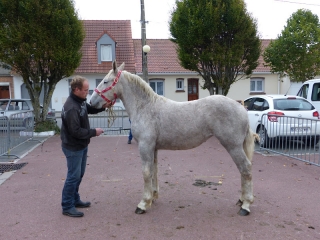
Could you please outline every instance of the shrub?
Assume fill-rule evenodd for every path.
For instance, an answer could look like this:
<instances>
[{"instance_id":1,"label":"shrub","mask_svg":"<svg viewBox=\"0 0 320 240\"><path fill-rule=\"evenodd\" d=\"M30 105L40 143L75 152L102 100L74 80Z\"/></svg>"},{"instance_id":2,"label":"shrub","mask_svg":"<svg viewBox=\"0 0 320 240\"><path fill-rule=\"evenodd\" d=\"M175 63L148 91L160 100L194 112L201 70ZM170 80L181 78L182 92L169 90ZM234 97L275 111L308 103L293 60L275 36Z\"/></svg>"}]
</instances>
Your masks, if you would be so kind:
<instances>
[{"instance_id":1,"label":"shrub","mask_svg":"<svg viewBox=\"0 0 320 240\"><path fill-rule=\"evenodd\" d=\"M47 120L45 121L39 122L35 124L35 127L34 132L40 132L51 131L55 131L55 133L60 133L60 129L57 125L56 121L51 120Z\"/></svg>"}]
</instances>

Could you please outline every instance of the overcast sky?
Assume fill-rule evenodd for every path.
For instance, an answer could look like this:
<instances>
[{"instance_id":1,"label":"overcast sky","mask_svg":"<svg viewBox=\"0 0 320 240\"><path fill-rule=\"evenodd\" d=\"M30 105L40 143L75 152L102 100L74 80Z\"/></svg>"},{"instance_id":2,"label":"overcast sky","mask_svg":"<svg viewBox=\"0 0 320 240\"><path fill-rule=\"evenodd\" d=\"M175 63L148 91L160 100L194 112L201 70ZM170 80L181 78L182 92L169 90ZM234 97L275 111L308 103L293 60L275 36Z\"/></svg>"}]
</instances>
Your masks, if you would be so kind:
<instances>
[{"instance_id":1,"label":"overcast sky","mask_svg":"<svg viewBox=\"0 0 320 240\"><path fill-rule=\"evenodd\" d=\"M245 0L248 10L258 22L258 28L261 38L266 39L275 39L281 32L286 24L287 19L295 12L299 9L309 9L320 18L320 0ZM75 7L79 13L79 17L84 20L131 20L132 30L132 37L136 39L141 37L141 26L140 22L141 16L140 0L75 0ZM175 0L144 0L145 8L145 18L148 22L146 25L146 31L147 39L165 39L170 37L168 24L170 13L175 5Z\"/></svg>"}]
</instances>

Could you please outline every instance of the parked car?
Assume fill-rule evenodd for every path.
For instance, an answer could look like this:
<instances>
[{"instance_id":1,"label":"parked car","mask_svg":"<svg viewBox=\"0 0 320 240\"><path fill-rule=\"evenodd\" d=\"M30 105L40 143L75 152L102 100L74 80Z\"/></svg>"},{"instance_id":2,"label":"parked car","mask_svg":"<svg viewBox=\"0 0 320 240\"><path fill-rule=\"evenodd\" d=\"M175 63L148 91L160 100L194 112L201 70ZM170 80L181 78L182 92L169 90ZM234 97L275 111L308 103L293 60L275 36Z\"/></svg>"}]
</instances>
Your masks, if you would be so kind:
<instances>
[{"instance_id":1,"label":"parked car","mask_svg":"<svg viewBox=\"0 0 320 240\"><path fill-rule=\"evenodd\" d=\"M244 106L247 110L251 129L256 133L258 133L260 138L260 144L265 147L268 147L275 142L281 142L295 140L303 141L307 145L311 145L317 143L320 137L320 128L319 113L311 103L302 97L297 96L275 95L259 95L255 96L252 96L244 101Z\"/></svg>"},{"instance_id":2,"label":"parked car","mask_svg":"<svg viewBox=\"0 0 320 240\"><path fill-rule=\"evenodd\" d=\"M320 112L320 79L312 79L314 80L309 80L304 82L297 94L297 95L306 99L310 102L311 102L318 112Z\"/></svg>"},{"instance_id":3,"label":"parked car","mask_svg":"<svg viewBox=\"0 0 320 240\"><path fill-rule=\"evenodd\" d=\"M13 114L14 114L15 120L12 124L16 127L20 126L29 127L33 126L34 121L33 120L33 110L34 110L30 99L0 99L0 117L4 116L8 117ZM52 119L50 120L56 121L55 113L54 109L49 108L48 110L47 119ZM27 111L31 111L27 113L26 114Z\"/></svg>"},{"instance_id":4,"label":"parked car","mask_svg":"<svg viewBox=\"0 0 320 240\"><path fill-rule=\"evenodd\" d=\"M55 109L50 109L52 108L48 107L48 110L46 119L50 119L55 121L56 123L56 120ZM42 107L44 106L40 105L41 110L44 108Z\"/></svg>"}]
</instances>

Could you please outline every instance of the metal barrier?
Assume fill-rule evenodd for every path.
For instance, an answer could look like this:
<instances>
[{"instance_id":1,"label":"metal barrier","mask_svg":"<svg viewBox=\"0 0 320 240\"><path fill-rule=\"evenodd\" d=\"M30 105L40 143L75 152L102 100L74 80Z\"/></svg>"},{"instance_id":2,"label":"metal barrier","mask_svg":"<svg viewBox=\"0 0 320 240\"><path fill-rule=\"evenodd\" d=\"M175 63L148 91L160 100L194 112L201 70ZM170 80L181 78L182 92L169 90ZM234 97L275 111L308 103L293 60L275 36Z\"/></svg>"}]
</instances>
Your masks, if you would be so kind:
<instances>
[{"instance_id":1,"label":"metal barrier","mask_svg":"<svg viewBox=\"0 0 320 240\"><path fill-rule=\"evenodd\" d=\"M311 119L271 114L262 114L259 128L260 144L260 150L265 150L290 157L313 165L320 166L319 146L320 132L320 121Z\"/></svg>"},{"instance_id":2,"label":"metal barrier","mask_svg":"<svg viewBox=\"0 0 320 240\"><path fill-rule=\"evenodd\" d=\"M91 129L92 128L100 128L104 129L104 134L107 135L115 135L128 134L129 130L130 130L130 126L124 127L124 118L128 117L126 116L125 115L125 111L122 107L116 106L114 106L111 111L107 109L106 111L96 114L89 114L89 120Z\"/></svg>"},{"instance_id":3,"label":"metal barrier","mask_svg":"<svg viewBox=\"0 0 320 240\"><path fill-rule=\"evenodd\" d=\"M8 117L4 116L5 117L0 117L0 134L1 138L0 143L0 156L6 155L7 156L11 156L20 157L10 154L10 150L27 141L33 138L34 126L34 118L33 111L25 111L18 113L12 114Z\"/></svg>"}]
</instances>

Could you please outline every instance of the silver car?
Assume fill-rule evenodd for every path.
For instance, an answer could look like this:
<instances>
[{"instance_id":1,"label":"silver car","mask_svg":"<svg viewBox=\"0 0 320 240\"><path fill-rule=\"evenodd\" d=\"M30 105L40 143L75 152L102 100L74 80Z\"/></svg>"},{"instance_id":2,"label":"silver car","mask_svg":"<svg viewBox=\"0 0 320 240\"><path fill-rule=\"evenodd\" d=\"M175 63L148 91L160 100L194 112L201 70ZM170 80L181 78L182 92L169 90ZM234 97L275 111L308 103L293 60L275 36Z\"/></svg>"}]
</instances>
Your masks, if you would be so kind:
<instances>
[{"instance_id":1,"label":"silver car","mask_svg":"<svg viewBox=\"0 0 320 240\"><path fill-rule=\"evenodd\" d=\"M24 129L29 129L33 128L34 122L33 107L30 99L0 99L0 127L2 131L8 129L8 119L10 123L10 129L14 130L19 129L19 130ZM55 111L50 108L48 110L47 118L56 122Z\"/></svg>"},{"instance_id":2,"label":"silver car","mask_svg":"<svg viewBox=\"0 0 320 240\"><path fill-rule=\"evenodd\" d=\"M7 117L12 114L20 113L24 111L29 111L27 110L33 111L33 108L32 103L30 99L0 99L0 116L7 116ZM52 110L49 106L46 119L49 119L56 120L55 111L53 108ZM42 110L42 104L40 107L41 107Z\"/></svg>"}]
</instances>

